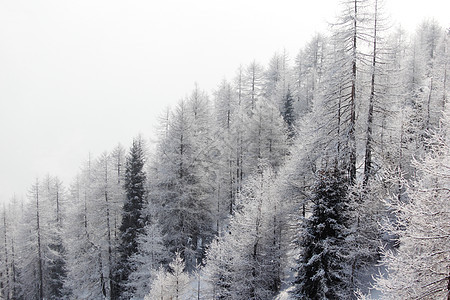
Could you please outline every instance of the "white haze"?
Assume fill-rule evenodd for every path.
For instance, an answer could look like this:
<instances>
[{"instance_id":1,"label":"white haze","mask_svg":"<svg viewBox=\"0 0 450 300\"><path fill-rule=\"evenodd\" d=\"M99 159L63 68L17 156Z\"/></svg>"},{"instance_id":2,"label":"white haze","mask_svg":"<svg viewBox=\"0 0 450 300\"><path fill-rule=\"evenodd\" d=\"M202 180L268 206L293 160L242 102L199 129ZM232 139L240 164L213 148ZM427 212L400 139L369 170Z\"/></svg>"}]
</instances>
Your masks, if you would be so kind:
<instances>
[{"instance_id":1,"label":"white haze","mask_svg":"<svg viewBox=\"0 0 450 300\"><path fill-rule=\"evenodd\" d=\"M120 141L127 149L133 137L140 133L145 137L152 137L158 114L168 105L172 105L192 90L195 82L208 92L212 91L223 78L232 79L238 66L255 60L265 64L276 51L281 52L285 49L292 59L314 33L324 31L337 12L338 0L307 1L291 0L272 1L240 0L215 1L207 0L132 1L102 0L62 1L2 0L0 7L0 201L9 199L14 193L21 198L35 178L46 174L57 175L66 183L70 182L89 153L96 155L111 149ZM410 30L424 18L433 17L447 27L449 6L441 0L418 1L390 0L387 9L395 22Z\"/></svg>"}]
</instances>

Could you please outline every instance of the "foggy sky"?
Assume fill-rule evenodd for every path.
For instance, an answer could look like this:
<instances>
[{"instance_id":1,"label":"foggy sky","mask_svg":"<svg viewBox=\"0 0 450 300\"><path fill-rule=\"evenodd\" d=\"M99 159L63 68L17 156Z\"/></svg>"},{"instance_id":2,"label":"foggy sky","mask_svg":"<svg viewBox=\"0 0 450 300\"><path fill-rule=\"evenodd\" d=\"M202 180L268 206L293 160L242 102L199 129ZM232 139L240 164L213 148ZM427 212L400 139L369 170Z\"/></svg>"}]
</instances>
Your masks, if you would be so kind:
<instances>
[{"instance_id":1,"label":"foggy sky","mask_svg":"<svg viewBox=\"0 0 450 300\"><path fill-rule=\"evenodd\" d=\"M246 65L254 60L265 65L276 51L281 52L285 49L293 60L298 51L315 32L324 32L338 10L338 0L304 1L294 0L261 1L255 0L190 0L148 1L86 0L69 1L61 0L0 0L0 201L7 200L15 193L18 197L25 196L27 189L38 176L57 175L68 185L90 153L95 156L111 149L119 143L128 148L133 137L140 133L146 138L152 138L157 118L166 106L174 104L192 90L195 82L210 94L224 78L231 80L240 64ZM441 0L416 1L388 0L386 5L393 21L412 31L418 23L427 17L433 17L447 27L449 6Z\"/></svg>"}]
</instances>

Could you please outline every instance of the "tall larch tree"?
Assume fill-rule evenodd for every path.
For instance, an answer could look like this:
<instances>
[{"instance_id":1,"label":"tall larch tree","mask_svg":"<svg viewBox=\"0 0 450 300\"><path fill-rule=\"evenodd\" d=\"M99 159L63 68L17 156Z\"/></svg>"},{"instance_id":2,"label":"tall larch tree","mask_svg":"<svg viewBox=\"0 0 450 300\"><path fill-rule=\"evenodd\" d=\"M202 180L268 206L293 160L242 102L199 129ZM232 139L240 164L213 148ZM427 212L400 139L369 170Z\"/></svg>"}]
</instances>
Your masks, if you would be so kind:
<instances>
[{"instance_id":1,"label":"tall larch tree","mask_svg":"<svg viewBox=\"0 0 450 300\"><path fill-rule=\"evenodd\" d=\"M113 216L119 203L116 199L113 187L117 185L117 181L115 178L116 173L111 155L104 151L96 160L92 174L92 200L93 207L96 213L96 217L92 218L91 221L94 230L91 233L94 243L98 246L99 256L102 261L102 276L104 284L104 289L108 298L115 299L114 272L116 259L114 256L116 243L114 239Z\"/></svg>"},{"instance_id":2,"label":"tall larch tree","mask_svg":"<svg viewBox=\"0 0 450 300\"><path fill-rule=\"evenodd\" d=\"M157 153L151 163L152 176L151 180L150 197L151 203L157 207L157 215L166 244L171 254L179 251L185 260L187 269L191 270L197 262L203 259L205 247L214 235L215 224L213 207L217 205L216 174L213 166L218 153L217 148L219 140L213 136L212 115L209 99L206 93L196 87L190 96L180 101L171 114L167 134L161 137L157 146Z\"/></svg>"},{"instance_id":3,"label":"tall larch tree","mask_svg":"<svg viewBox=\"0 0 450 300\"><path fill-rule=\"evenodd\" d=\"M44 276L46 274L44 261L46 257L44 253L46 249L44 244L43 229L44 224L43 220L42 203L43 199L41 198L42 186L38 178L31 187L29 191L29 202L27 203L26 210L23 217L32 222L23 223L20 232L19 249L21 258L20 269L21 269L20 280L22 284L23 297L27 299L37 299L41 300L48 296L45 292L48 287L48 282Z\"/></svg>"},{"instance_id":4,"label":"tall larch tree","mask_svg":"<svg viewBox=\"0 0 450 300\"><path fill-rule=\"evenodd\" d=\"M14 297L13 290L13 273L14 263L11 258L11 237L13 237L13 230L12 225L10 221L7 217L7 211L6 206L4 203L1 213L2 220L0 220L0 252L2 258L0 262L0 296L4 299L9 300Z\"/></svg>"},{"instance_id":5,"label":"tall larch tree","mask_svg":"<svg viewBox=\"0 0 450 300\"><path fill-rule=\"evenodd\" d=\"M287 151L287 135L283 118L279 110L274 104L263 98L256 103L252 116L249 118L247 128L248 151L245 156L245 165L249 176L256 172L260 172L264 167L269 166L276 170L281 166Z\"/></svg>"},{"instance_id":6,"label":"tall larch tree","mask_svg":"<svg viewBox=\"0 0 450 300\"><path fill-rule=\"evenodd\" d=\"M422 158L414 163L417 169L416 177L409 181L403 178L406 189L402 198L393 197L387 199L386 203L396 215L396 222L384 223L384 229L396 236L395 243L399 246L395 249L385 248L382 261L387 270L385 275L377 277L377 289L383 292L383 299L448 299L450 292L450 279L449 275L450 261L450 201L450 170L449 166L450 148L449 124L450 118L448 107L442 121L443 125L435 134L430 137L430 149ZM404 201L405 197L409 201Z\"/></svg>"},{"instance_id":7,"label":"tall larch tree","mask_svg":"<svg viewBox=\"0 0 450 300\"><path fill-rule=\"evenodd\" d=\"M237 188L236 165L237 161L236 156L236 136L232 130L235 128L234 123L237 116L237 93L231 84L224 80L219 86L217 90L214 94L215 130L214 136L218 138L217 156L215 160L215 172L217 176L215 183L217 194L217 204L215 209L216 213L216 231L219 232L221 225L227 214L232 212L237 194Z\"/></svg>"},{"instance_id":8,"label":"tall larch tree","mask_svg":"<svg viewBox=\"0 0 450 300\"><path fill-rule=\"evenodd\" d=\"M269 64L264 74L264 83L263 94L266 99L270 101L283 113L284 96L287 92L289 86L290 80L289 58L287 53L284 50L282 54L276 53L273 55L269 62Z\"/></svg>"},{"instance_id":9,"label":"tall larch tree","mask_svg":"<svg viewBox=\"0 0 450 300\"><path fill-rule=\"evenodd\" d=\"M245 70L243 78L243 99L245 102L245 106L249 114L256 108L256 103L263 95L263 90L265 78L264 75L264 69L261 64L254 61L249 64Z\"/></svg>"},{"instance_id":10,"label":"tall larch tree","mask_svg":"<svg viewBox=\"0 0 450 300\"><path fill-rule=\"evenodd\" d=\"M334 111L337 111L337 125L332 125L340 131L339 135L343 137L342 141L338 145L341 157L337 158L340 164L347 169L349 182L354 183L356 179L357 163L357 159L356 118L357 114L356 110L361 101L360 79L361 61L362 55L359 44L365 39L364 27L366 20L365 12L367 8L367 0L352 0L350 1L342 1L342 12L336 24L334 24L334 31L332 39L335 55L334 61L328 72L333 75L328 83L326 95L328 101L334 103Z\"/></svg>"},{"instance_id":11,"label":"tall larch tree","mask_svg":"<svg viewBox=\"0 0 450 300\"><path fill-rule=\"evenodd\" d=\"M366 185L372 173L373 165L374 136L373 138L374 116L374 108L376 99L379 95L377 90L380 72L379 70L381 61L379 53L380 49L380 14L379 1L375 0L374 4L373 15L372 51L372 56L370 76L370 91L368 105L367 121L366 140L365 151L364 182Z\"/></svg>"},{"instance_id":12,"label":"tall larch tree","mask_svg":"<svg viewBox=\"0 0 450 300\"><path fill-rule=\"evenodd\" d=\"M0 230L0 251L2 259L0 263L0 277L1 283L0 294L3 298L8 300L13 299L22 299L22 292L20 278L20 253L18 253L18 242L20 226L23 221L23 200L20 200L14 195L9 202L3 205L3 210L1 213Z\"/></svg>"},{"instance_id":13,"label":"tall larch tree","mask_svg":"<svg viewBox=\"0 0 450 300\"><path fill-rule=\"evenodd\" d=\"M238 201L238 206L227 230L222 232L210 246L208 250L207 263L204 270L209 287L205 292L207 296L216 299L268 299L272 297L279 291L282 279L282 253L285 249L280 244L284 212L280 200L277 195L274 171L270 169L250 177Z\"/></svg>"},{"instance_id":14,"label":"tall larch tree","mask_svg":"<svg viewBox=\"0 0 450 300\"><path fill-rule=\"evenodd\" d=\"M311 111L314 103L320 94L321 85L327 53L327 40L324 35L316 34L306 46L297 54L293 70L292 87L292 93L295 100L297 117L302 116L307 112Z\"/></svg>"},{"instance_id":15,"label":"tall larch tree","mask_svg":"<svg viewBox=\"0 0 450 300\"><path fill-rule=\"evenodd\" d=\"M103 298L107 296L105 286L102 261L99 244L99 238L95 231L94 219L104 219L98 218L97 209L92 200L94 197L93 171L90 155L88 160L69 188L69 204L66 225L64 230L66 238L64 240L67 251L67 279L64 285L70 299L89 298Z\"/></svg>"},{"instance_id":16,"label":"tall larch tree","mask_svg":"<svg viewBox=\"0 0 450 300\"><path fill-rule=\"evenodd\" d=\"M48 227L46 235L49 241L47 246L49 250L49 254L46 256L49 258L48 267L49 278L48 289L49 299L57 299L64 296L63 284L66 279L66 262L65 249L63 243L63 234L62 230L63 224L66 199L65 191L62 183L58 177L52 177L48 176L43 180L44 189L43 196L45 196L46 200L43 204L44 211L48 214L46 223Z\"/></svg>"},{"instance_id":17,"label":"tall larch tree","mask_svg":"<svg viewBox=\"0 0 450 300\"><path fill-rule=\"evenodd\" d=\"M156 278L157 269L168 264L169 258L169 254L168 250L164 245L164 238L158 225L152 217L153 223L147 225L144 229L144 233L138 237L138 251L130 257L133 272L129 276L127 286L133 290L133 296L136 298L141 299L150 292L150 288L152 283Z\"/></svg>"}]
</instances>

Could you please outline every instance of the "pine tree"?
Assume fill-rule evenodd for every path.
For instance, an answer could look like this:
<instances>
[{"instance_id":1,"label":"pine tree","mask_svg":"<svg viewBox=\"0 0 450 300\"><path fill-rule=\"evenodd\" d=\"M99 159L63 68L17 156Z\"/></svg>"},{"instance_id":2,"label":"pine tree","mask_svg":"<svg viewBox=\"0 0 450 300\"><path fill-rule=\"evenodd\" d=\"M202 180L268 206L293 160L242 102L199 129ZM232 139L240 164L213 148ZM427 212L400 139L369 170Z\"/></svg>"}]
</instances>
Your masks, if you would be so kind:
<instances>
[{"instance_id":1,"label":"pine tree","mask_svg":"<svg viewBox=\"0 0 450 300\"><path fill-rule=\"evenodd\" d=\"M294 102L290 89L288 88L286 94L284 98L284 107L282 116L287 126L287 136L291 141L295 134L294 124L295 124L294 106Z\"/></svg>"},{"instance_id":2,"label":"pine tree","mask_svg":"<svg viewBox=\"0 0 450 300\"><path fill-rule=\"evenodd\" d=\"M124 186L126 194L126 198L123 209L122 223L120 227L121 241L119 248L120 257L119 268L117 272L118 278L118 283L121 290L122 297L129 297L128 293L132 293L133 291L127 291L126 285L130 274L133 270L130 259L138 250L138 239L139 235L143 234L145 225L145 216L142 215L142 210L147 200L145 187L146 183L146 174L144 170L145 162L145 151L143 141L141 137L134 139L128 155L126 159L126 167L125 171Z\"/></svg>"},{"instance_id":3,"label":"pine tree","mask_svg":"<svg viewBox=\"0 0 450 300\"><path fill-rule=\"evenodd\" d=\"M347 271L345 255L345 237L347 229L347 206L346 202L347 190L347 180L341 172L335 169L318 172L318 181L314 189L312 215L304 221L303 230L300 230L300 235L297 240L302 249L299 259L295 284L295 288L291 295L298 299L348 299L349 294Z\"/></svg>"}]
</instances>

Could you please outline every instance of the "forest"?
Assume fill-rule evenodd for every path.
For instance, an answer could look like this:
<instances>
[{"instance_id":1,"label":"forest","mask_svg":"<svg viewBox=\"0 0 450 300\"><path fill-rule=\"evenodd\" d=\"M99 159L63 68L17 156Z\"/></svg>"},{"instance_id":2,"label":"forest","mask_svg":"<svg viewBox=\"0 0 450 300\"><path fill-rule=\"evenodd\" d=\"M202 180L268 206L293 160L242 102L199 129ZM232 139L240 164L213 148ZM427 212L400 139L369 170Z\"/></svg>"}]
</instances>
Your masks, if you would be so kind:
<instances>
[{"instance_id":1,"label":"forest","mask_svg":"<svg viewBox=\"0 0 450 300\"><path fill-rule=\"evenodd\" d=\"M286 299L450 299L450 159L449 50L450 28L444 28L432 19L423 20L414 32L392 27L377 0L342 0L339 15L326 33L316 33L293 58L286 53L275 53L266 65L253 61L239 67L233 79L221 81L210 95L198 85L174 107L161 112L155 140L151 143L139 134L128 147L120 145L96 157L89 156L72 182L64 183L54 174L31 181L26 200L13 197L0 208L0 299Z\"/></svg>"}]
</instances>

